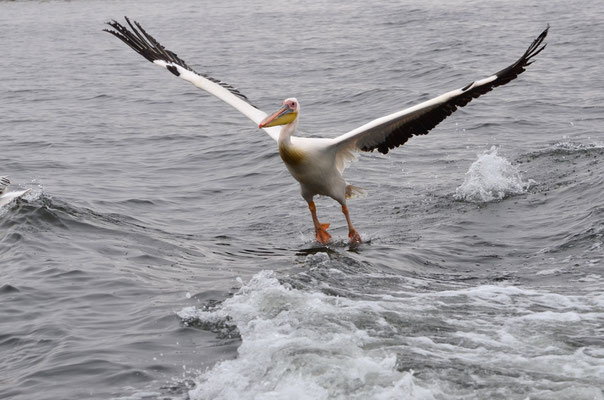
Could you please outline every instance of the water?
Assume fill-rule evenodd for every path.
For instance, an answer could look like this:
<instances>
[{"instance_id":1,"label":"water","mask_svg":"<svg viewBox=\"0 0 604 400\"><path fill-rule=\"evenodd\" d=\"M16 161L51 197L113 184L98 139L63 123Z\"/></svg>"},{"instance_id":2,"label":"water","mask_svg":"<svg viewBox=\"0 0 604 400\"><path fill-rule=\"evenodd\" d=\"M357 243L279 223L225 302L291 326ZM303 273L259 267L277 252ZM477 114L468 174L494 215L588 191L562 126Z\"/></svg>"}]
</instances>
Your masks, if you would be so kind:
<instances>
[{"instance_id":1,"label":"water","mask_svg":"<svg viewBox=\"0 0 604 400\"><path fill-rule=\"evenodd\" d=\"M23 200L0 211L0 399L602 399L604 384L603 208L604 168L602 41L604 13L596 4L586 2L569 13L567 2L480 2L312 3L229 3L100 1L0 2L1 60L0 173L12 176L13 188L33 189ZM285 97L296 96L302 104L301 134L335 136L373 119L490 74L514 61L548 22L552 26L547 48L518 80L470 103L426 136L413 139L389 155L367 154L345 172L349 182L367 189L368 196L350 203L351 216L366 243L356 248L348 247L346 225L337 205L329 199L318 199L319 218L332 224L333 243L326 247L314 243L311 219L298 188L281 163L273 142L234 110L147 62L101 29L104 21L129 14L195 68L235 85L262 109L272 111Z\"/></svg>"}]
</instances>

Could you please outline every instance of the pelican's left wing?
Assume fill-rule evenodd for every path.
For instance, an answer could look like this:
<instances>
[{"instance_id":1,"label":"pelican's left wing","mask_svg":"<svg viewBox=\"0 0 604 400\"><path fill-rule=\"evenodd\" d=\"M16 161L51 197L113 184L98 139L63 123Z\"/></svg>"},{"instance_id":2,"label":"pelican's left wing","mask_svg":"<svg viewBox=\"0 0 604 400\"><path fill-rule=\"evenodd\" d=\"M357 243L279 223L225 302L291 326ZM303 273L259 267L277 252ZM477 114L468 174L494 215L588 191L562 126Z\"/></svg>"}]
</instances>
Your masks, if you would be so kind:
<instances>
[{"instance_id":1,"label":"pelican's left wing","mask_svg":"<svg viewBox=\"0 0 604 400\"><path fill-rule=\"evenodd\" d=\"M125 17L131 30L115 21L106 23L115 30L103 29L121 40L135 51L151 62L165 68L173 74L185 80L215 96L236 109L258 125L268 115L249 102L248 98L231 85L204 74L197 73L172 51L166 49L142 28L140 24ZM263 128L274 140L278 140L279 132L279 127Z\"/></svg>"},{"instance_id":2,"label":"pelican's left wing","mask_svg":"<svg viewBox=\"0 0 604 400\"><path fill-rule=\"evenodd\" d=\"M389 150L404 144L407 140L413 136L426 134L433 128L460 107L464 106L472 100L490 91L494 88L505 84L516 78L520 73L524 72L526 67L532 63L532 58L541 52L545 47L543 43L548 31L549 25L532 43L525 52L515 63L491 76L471 83L460 89L451 91L442 95L412 107L374 120L362 126L334 139L332 145L336 149L338 169L343 170L347 163L354 157L354 153L360 151L372 151L376 149L385 155Z\"/></svg>"}]
</instances>

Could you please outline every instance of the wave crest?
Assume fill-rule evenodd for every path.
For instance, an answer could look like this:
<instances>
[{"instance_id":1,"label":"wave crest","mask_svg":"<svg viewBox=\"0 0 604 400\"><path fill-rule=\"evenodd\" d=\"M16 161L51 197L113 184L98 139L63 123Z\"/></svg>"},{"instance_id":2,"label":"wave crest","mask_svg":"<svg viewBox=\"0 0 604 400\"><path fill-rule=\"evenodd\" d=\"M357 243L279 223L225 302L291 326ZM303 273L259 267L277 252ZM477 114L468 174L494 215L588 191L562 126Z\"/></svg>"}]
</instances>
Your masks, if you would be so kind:
<instances>
[{"instance_id":1,"label":"wave crest","mask_svg":"<svg viewBox=\"0 0 604 400\"><path fill-rule=\"evenodd\" d=\"M389 398L434 399L429 391L416 385L412 372L398 370L396 354L378 349L372 350L373 343L371 317L380 318L373 303L330 296L319 292L300 291L280 282L272 271L263 271L257 274L232 297L224 301L219 309L207 311L188 308L177 313L184 320L196 320L202 323L212 324L230 319L239 329L242 341L236 359L222 361L196 379L197 386L189 392L190 399L277 399L286 398L309 399L350 399Z\"/></svg>"}]
</instances>

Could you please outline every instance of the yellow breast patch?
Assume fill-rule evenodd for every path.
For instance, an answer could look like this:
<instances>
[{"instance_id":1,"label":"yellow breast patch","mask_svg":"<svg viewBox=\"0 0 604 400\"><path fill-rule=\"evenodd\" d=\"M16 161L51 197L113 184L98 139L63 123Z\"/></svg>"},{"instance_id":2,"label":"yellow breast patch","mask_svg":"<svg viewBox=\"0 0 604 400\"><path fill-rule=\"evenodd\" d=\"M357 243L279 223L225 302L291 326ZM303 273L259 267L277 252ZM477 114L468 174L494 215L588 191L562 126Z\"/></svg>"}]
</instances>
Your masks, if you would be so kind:
<instances>
[{"instance_id":1,"label":"yellow breast patch","mask_svg":"<svg viewBox=\"0 0 604 400\"><path fill-rule=\"evenodd\" d=\"M292 146L280 145L279 148L279 152L282 159L286 164L292 165L296 165L302 162L305 158L305 154L301 151L297 149Z\"/></svg>"}]
</instances>

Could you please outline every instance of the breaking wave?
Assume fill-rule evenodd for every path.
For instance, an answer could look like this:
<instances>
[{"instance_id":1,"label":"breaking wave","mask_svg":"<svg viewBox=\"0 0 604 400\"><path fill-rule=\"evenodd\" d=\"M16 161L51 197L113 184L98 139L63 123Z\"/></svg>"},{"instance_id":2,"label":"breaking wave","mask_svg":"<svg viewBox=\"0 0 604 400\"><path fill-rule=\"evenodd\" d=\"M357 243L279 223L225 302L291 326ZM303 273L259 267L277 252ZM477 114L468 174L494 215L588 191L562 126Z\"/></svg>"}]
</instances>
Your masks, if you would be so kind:
<instances>
[{"instance_id":1,"label":"breaking wave","mask_svg":"<svg viewBox=\"0 0 604 400\"><path fill-rule=\"evenodd\" d=\"M488 285L462 287L426 292L404 284L396 290L369 298L349 298L327 294L324 290L301 290L279 280L273 271L263 271L257 274L234 295L215 308L184 307L178 314L185 324L222 327L228 324L239 331L241 340L237 358L220 362L195 378L195 387L188 393L191 400L278 399L489 399L496 393L502 398L578 398L602 398L603 371L601 346L591 340L604 318L601 309L604 299L598 290L583 296L571 296L509 286ZM323 267L330 268L331 261L325 260Z\"/></svg>"}]
</instances>

